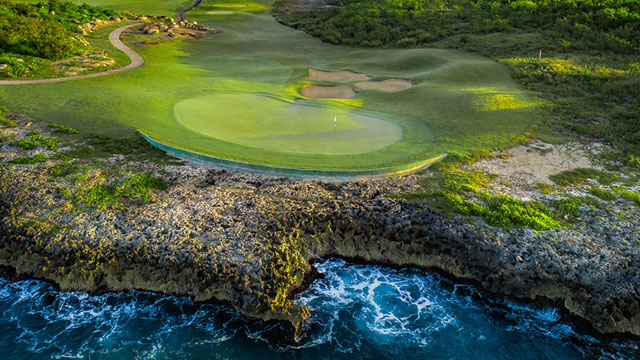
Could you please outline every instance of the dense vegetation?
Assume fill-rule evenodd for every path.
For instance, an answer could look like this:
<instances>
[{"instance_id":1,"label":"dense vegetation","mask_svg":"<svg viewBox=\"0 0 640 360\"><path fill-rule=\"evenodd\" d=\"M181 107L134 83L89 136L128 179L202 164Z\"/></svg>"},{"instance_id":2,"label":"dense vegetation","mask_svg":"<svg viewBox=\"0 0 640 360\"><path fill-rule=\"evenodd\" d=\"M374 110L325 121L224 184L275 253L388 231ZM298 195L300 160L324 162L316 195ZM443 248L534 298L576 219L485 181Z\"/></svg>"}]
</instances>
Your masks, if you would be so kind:
<instances>
[{"instance_id":1,"label":"dense vegetation","mask_svg":"<svg viewBox=\"0 0 640 360\"><path fill-rule=\"evenodd\" d=\"M537 0L505 0L499 1L473 0L329 0L330 7L326 10L315 10L312 17L304 13L285 16L280 12L280 18L292 25L301 27L330 42L353 45L372 46L388 45L409 46L430 42L455 34L506 32L537 32L544 31L549 42L546 47L552 46L551 40L562 40L559 44L564 47L611 50L619 52L632 53L640 49L640 0ZM286 2L280 1L280 10Z\"/></svg>"},{"instance_id":2,"label":"dense vegetation","mask_svg":"<svg viewBox=\"0 0 640 360\"><path fill-rule=\"evenodd\" d=\"M120 16L116 11L97 8L89 5L77 5L72 3L53 0L37 3L14 3L7 0L0 0L0 65L0 77L16 77L39 71L44 71L49 66L50 62L82 54L89 50L86 42L77 34L81 32L80 24L89 22L95 19L107 19L113 16Z\"/></svg>"},{"instance_id":3,"label":"dense vegetation","mask_svg":"<svg viewBox=\"0 0 640 360\"><path fill-rule=\"evenodd\" d=\"M640 168L640 28L640 0L415 0L327 0L334 7L324 7L306 12L291 12L289 5L292 0L278 0L275 11L278 20L288 25L302 29L328 42L356 46L394 46L401 47L430 46L466 49L495 58L511 67L515 76L526 89L536 93L545 103L546 120L535 135L549 141L570 138L587 142L598 141L613 146L609 158L635 168Z\"/></svg>"}]
</instances>

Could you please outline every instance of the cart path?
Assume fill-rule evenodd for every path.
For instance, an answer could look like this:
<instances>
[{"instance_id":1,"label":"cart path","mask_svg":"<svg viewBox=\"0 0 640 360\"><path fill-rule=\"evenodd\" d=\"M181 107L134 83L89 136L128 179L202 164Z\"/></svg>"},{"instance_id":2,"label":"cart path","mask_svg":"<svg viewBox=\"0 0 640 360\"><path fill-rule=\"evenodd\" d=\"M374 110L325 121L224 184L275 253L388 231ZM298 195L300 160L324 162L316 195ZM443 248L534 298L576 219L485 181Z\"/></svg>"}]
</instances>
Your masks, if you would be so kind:
<instances>
[{"instance_id":1,"label":"cart path","mask_svg":"<svg viewBox=\"0 0 640 360\"><path fill-rule=\"evenodd\" d=\"M187 12L192 10L200 5L202 0L196 0L194 4L188 8L177 13L176 16L176 22L179 22L184 20L184 14Z\"/></svg>"},{"instance_id":2,"label":"cart path","mask_svg":"<svg viewBox=\"0 0 640 360\"><path fill-rule=\"evenodd\" d=\"M130 58L131 62L126 66L97 73L72 76L60 78L26 80L0 80L0 86L7 85L20 85L33 84L52 83L98 77L126 71L140 66L144 64L143 58L136 52L124 44L120 39L121 33L126 29L137 26L142 25L142 23L136 23L134 24L126 25L116 29L109 34L109 40L113 46L122 51Z\"/></svg>"}]
</instances>

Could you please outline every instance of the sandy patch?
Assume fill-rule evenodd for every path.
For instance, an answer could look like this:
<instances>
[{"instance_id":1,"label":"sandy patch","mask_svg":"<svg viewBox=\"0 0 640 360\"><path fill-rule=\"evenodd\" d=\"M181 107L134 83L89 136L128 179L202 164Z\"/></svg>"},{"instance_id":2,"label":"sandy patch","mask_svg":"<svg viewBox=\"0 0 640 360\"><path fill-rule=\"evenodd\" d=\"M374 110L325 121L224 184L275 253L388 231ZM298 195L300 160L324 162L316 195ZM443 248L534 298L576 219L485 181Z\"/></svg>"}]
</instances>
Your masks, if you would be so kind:
<instances>
[{"instance_id":1,"label":"sandy patch","mask_svg":"<svg viewBox=\"0 0 640 360\"><path fill-rule=\"evenodd\" d=\"M402 90L411 87L412 83L406 80L400 79L387 79L389 80L377 81L368 81L355 83L355 86L361 89L368 90L379 90L389 92L393 92Z\"/></svg>"},{"instance_id":2,"label":"sandy patch","mask_svg":"<svg viewBox=\"0 0 640 360\"><path fill-rule=\"evenodd\" d=\"M321 81L334 81L338 82L347 81L364 81L370 78L365 74L357 73L350 71L325 71L309 68L309 75L306 79Z\"/></svg>"},{"instance_id":3,"label":"sandy patch","mask_svg":"<svg viewBox=\"0 0 640 360\"><path fill-rule=\"evenodd\" d=\"M531 200L536 198L535 194L529 191L530 186L540 183L554 185L549 176L568 170L579 168L591 168L602 169L599 165L592 162L590 158L604 150L603 145L597 144L586 146L576 143L557 145L550 144L535 140L528 145L520 145L504 151L495 152L496 157L484 159L462 168L466 170L481 170L498 176L492 184L492 189L498 192L506 194L520 200Z\"/></svg>"},{"instance_id":4,"label":"sandy patch","mask_svg":"<svg viewBox=\"0 0 640 360\"><path fill-rule=\"evenodd\" d=\"M355 97L355 91L351 87L343 85L339 86L330 86L308 85L301 89L301 94L306 97L311 98L321 98L344 99L349 99Z\"/></svg>"}]
</instances>

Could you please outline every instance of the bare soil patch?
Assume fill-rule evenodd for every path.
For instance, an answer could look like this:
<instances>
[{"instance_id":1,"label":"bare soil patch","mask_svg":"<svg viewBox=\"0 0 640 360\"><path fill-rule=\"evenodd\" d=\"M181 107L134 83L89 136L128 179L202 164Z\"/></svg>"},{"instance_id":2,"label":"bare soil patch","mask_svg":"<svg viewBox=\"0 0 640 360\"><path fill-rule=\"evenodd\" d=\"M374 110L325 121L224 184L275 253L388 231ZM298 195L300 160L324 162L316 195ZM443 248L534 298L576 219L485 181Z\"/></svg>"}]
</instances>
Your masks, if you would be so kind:
<instances>
[{"instance_id":1,"label":"bare soil patch","mask_svg":"<svg viewBox=\"0 0 640 360\"><path fill-rule=\"evenodd\" d=\"M58 61L52 64L57 73L63 74L66 76L73 76L85 72L91 71L95 69L103 69L107 70L113 68L116 64L114 60L105 54L91 54L89 55L84 55Z\"/></svg>"},{"instance_id":2,"label":"bare soil patch","mask_svg":"<svg viewBox=\"0 0 640 360\"><path fill-rule=\"evenodd\" d=\"M402 79L387 79L389 80L377 81L367 81L355 83L355 86L361 89L368 90L377 90L389 92L393 92L403 90L408 88L412 86L412 83L406 80Z\"/></svg>"},{"instance_id":3,"label":"bare soil patch","mask_svg":"<svg viewBox=\"0 0 640 360\"><path fill-rule=\"evenodd\" d=\"M356 94L354 90L350 87L345 85L337 86L329 86L309 85L301 89L301 94L306 97L311 98L321 98L342 99L346 99L353 98Z\"/></svg>"},{"instance_id":4,"label":"bare soil patch","mask_svg":"<svg viewBox=\"0 0 640 360\"><path fill-rule=\"evenodd\" d=\"M324 71L316 69L309 68L309 76L305 78L307 79L319 81L334 81L338 82L349 81L365 81L369 79L368 75L354 72L346 70L344 71Z\"/></svg>"},{"instance_id":5,"label":"bare soil patch","mask_svg":"<svg viewBox=\"0 0 640 360\"><path fill-rule=\"evenodd\" d=\"M603 170L601 166L590 159L606 149L602 144L593 144L587 147L582 146L576 143L558 144L549 144L535 139L529 145L520 145L506 150L494 152L495 157L483 159L462 168L466 170L478 170L497 175L492 185L492 189L497 193L506 194L519 200L537 200L540 194L537 190L530 187L539 183L553 185L553 181L550 180L549 176L568 170L573 170L579 168L592 168Z\"/></svg>"}]
</instances>

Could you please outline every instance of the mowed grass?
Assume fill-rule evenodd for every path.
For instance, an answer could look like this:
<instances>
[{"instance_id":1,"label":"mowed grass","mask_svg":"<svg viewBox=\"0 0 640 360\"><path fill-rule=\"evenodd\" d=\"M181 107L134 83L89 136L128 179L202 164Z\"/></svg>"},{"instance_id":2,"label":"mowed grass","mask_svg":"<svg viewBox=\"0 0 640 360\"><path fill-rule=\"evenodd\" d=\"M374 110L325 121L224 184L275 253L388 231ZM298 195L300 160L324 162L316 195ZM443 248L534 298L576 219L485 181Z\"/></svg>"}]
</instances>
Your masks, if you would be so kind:
<instances>
[{"instance_id":1,"label":"mowed grass","mask_svg":"<svg viewBox=\"0 0 640 360\"><path fill-rule=\"evenodd\" d=\"M145 66L118 75L63 83L0 88L0 102L15 110L79 129L84 132L123 138L132 137L138 128L160 141L184 149L234 160L286 167L349 170L387 167L411 162L444 153L461 156L508 145L531 128L538 120L538 108L517 88L505 66L489 59L458 51L434 49L361 49L328 45L303 33L277 23L269 13L263 12L226 21L216 21L220 16L205 14L212 9L230 10L233 6L212 7L220 2L206 1L188 17L224 31L198 40L166 43L150 46L133 46L145 59ZM352 107L332 100L301 100L289 91L294 85L303 81L310 67L326 70L350 70L368 74L375 80L398 78L411 81L414 86L400 92L358 91ZM228 94L245 94L245 102L228 101ZM334 133L332 119L338 117L338 129Z\"/></svg>"},{"instance_id":2,"label":"mowed grass","mask_svg":"<svg viewBox=\"0 0 640 360\"><path fill-rule=\"evenodd\" d=\"M378 118L359 113L343 108L297 104L287 102L270 97L239 93L232 94L215 93L183 100L175 105L176 119L188 129L214 138L247 146L273 151L314 154L359 154L374 151L393 144L401 139L402 131L398 126Z\"/></svg>"}]
</instances>

